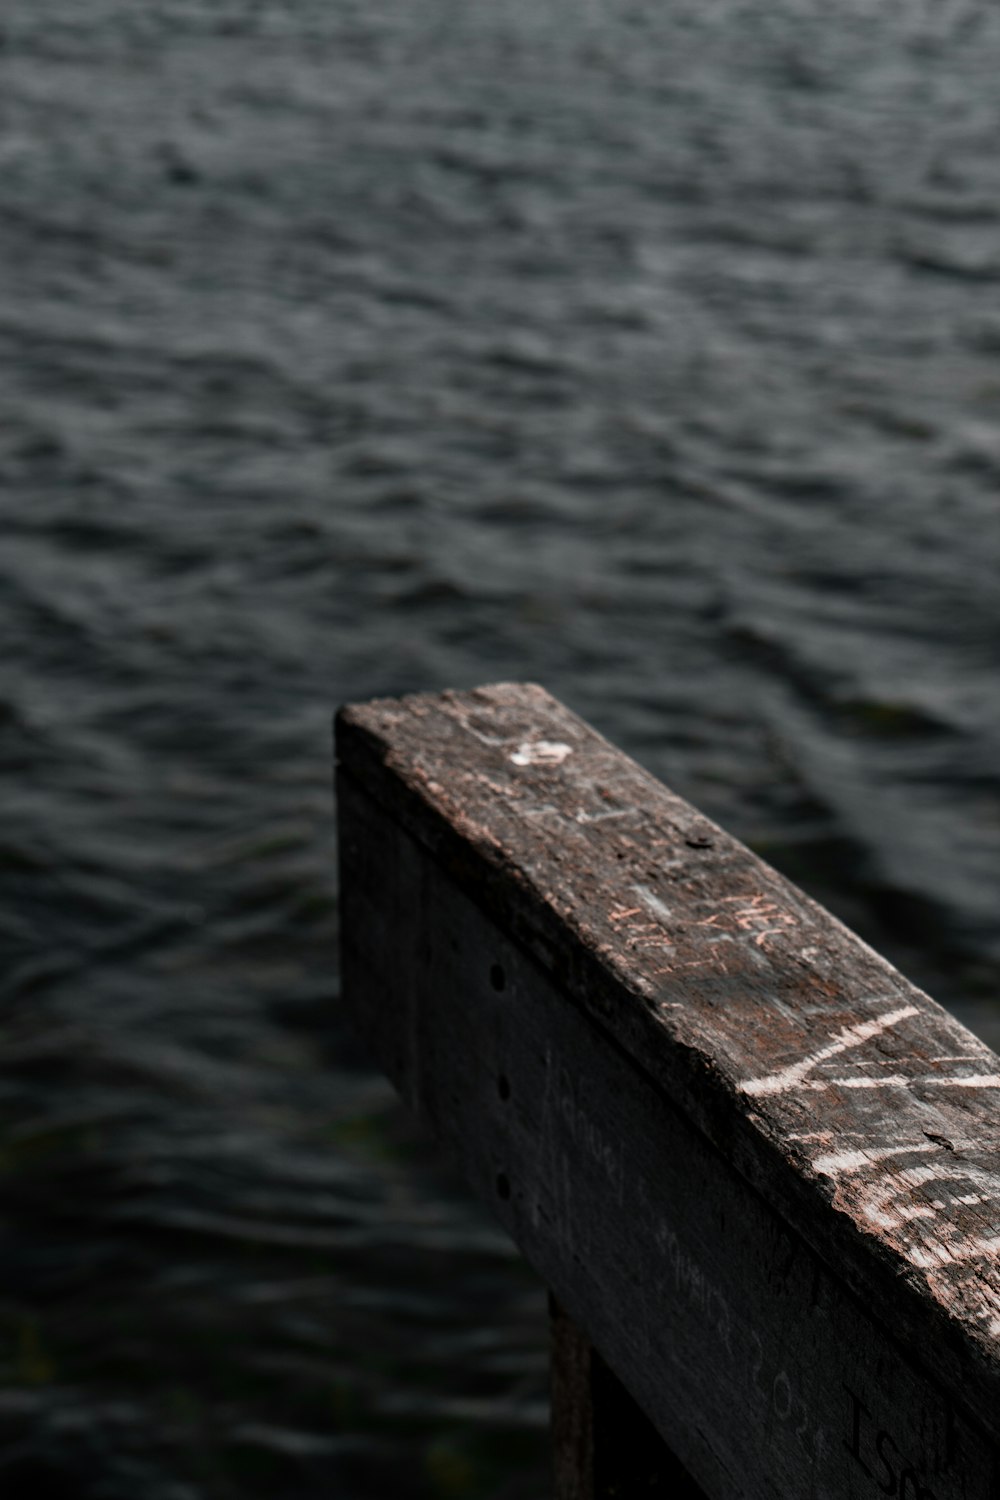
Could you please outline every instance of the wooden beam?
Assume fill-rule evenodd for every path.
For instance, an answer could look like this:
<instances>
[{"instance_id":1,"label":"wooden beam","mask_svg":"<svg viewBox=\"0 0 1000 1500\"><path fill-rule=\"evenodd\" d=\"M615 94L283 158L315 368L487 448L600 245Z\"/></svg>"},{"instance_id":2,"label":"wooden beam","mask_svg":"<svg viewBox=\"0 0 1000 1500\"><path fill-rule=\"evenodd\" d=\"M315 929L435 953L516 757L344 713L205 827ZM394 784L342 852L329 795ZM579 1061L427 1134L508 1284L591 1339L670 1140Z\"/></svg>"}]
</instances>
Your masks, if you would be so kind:
<instances>
[{"instance_id":1,"label":"wooden beam","mask_svg":"<svg viewBox=\"0 0 1000 1500\"><path fill-rule=\"evenodd\" d=\"M577 1324L710 1500L823 1500L885 1494L904 1500L997 1500L1000 1376L1000 1063L993 1053L819 907L535 686L506 686L383 702L346 709L338 729L344 997L388 1073L444 1140Z\"/></svg>"}]
</instances>

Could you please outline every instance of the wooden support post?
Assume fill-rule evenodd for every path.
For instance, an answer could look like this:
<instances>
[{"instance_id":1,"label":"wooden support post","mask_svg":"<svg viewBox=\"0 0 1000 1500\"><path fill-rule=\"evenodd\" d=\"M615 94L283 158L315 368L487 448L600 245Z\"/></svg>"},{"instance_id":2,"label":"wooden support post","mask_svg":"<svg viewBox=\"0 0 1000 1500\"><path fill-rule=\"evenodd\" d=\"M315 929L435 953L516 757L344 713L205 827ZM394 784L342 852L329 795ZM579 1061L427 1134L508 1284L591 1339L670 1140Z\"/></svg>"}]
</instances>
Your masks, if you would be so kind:
<instances>
[{"instance_id":1,"label":"wooden support post","mask_svg":"<svg viewBox=\"0 0 1000 1500\"><path fill-rule=\"evenodd\" d=\"M535 686L507 686L387 701L345 709L337 726L344 1001L402 1095L430 1122L583 1335L556 1338L556 1431L565 1497L640 1474L661 1461L632 1421L633 1402L709 1500L1000 1500L1000 1059L819 907ZM615 1439L607 1411L622 1392L619 1472L601 1466ZM684 1494L672 1473L665 1493Z\"/></svg>"},{"instance_id":2,"label":"wooden support post","mask_svg":"<svg viewBox=\"0 0 1000 1500\"><path fill-rule=\"evenodd\" d=\"M704 1500L703 1492L697 1488L652 1425L585 1335L550 1296L553 1489L555 1500Z\"/></svg>"}]
</instances>

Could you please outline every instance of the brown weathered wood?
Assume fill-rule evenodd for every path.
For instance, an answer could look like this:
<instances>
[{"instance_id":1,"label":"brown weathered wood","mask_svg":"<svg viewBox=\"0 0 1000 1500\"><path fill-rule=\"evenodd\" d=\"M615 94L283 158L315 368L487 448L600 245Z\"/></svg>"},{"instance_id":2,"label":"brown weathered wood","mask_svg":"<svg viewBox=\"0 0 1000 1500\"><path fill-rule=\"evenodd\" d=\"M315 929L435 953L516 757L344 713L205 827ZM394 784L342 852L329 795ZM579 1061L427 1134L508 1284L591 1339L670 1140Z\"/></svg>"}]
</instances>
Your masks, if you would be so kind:
<instances>
[{"instance_id":1,"label":"brown weathered wood","mask_svg":"<svg viewBox=\"0 0 1000 1500\"><path fill-rule=\"evenodd\" d=\"M550 1299L551 1345L551 1418L554 1500L705 1500L704 1496L665 1445L662 1438L589 1341L554 1299Z\"/></svg>"},{"instance_id":2,"label":"brown weathered wood","mask_svg":"<svg viewBox=\"0 0 1000 1500\"><path fill-rule=\"evenodd\" d=\"M345 998L401 1091L432 1122L553 1290L711 1500L803 1500L893 1493L903 1500L985 1500L998 1494L996 1443L1000 1421L1000 1186L998 1172L1000 1061L822 909L636 766L538 687L511 685L349 708L338 724Z\"/></svg>"}]
</instances>

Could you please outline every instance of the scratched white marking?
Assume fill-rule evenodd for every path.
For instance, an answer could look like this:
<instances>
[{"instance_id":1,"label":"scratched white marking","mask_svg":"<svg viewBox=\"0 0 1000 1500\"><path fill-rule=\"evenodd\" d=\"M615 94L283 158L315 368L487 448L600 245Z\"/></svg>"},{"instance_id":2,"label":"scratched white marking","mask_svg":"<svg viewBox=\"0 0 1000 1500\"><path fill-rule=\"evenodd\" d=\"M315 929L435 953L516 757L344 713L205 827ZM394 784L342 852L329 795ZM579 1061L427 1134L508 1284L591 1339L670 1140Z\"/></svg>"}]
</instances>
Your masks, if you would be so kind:
<instances>
[{"instance_id":1,"label":"scratched white marking","mask_svg":"<svg viewBox=\"0 0 1000 1500\"><path fill-rule=\"evenodd\" d=\"M947 1265L965 1262L978 1256L995 1254L1000 1247L1000 1236L969 1237L958 1249L942 1245L936 1252L922 1252L914 1251L911 1257L914 1263L924 1269L939 1269Z\"/></svg>"},{"instance_id":2,"label":"scratched white marking","mask_svg":"<svg viewBox=\"0 0 1000 1500\"><path fill-rule=\"evenodd\" d=\"M886 1077L877 1078L865 1077L841 1078L821 1080L809 1080L800 1085L804 1089L822 1091L833 1087L853 1089L871 1089L904 1086L914 1081L904 1075L891 1075Z\"/></svg>"},{"instance_id":3,"label":"scratched white marking","mask_svg":"<svg viewBox=\"0 0 1000 1500\"><path fill-rule=\"evenodd\" d=\"M834 1176L844 1172L852 1172L872 1165L888 1157L906 1154L930 1154L944 1151L942 1145L925 1141L869 1150L847 1150L816 1157L813 1162L814 1169L821 1174Z\"/></svg>"},{"instance_id":4,"label":"scratched white marking","mask_svg":"<svg viewBox=\"0 0 1000 1500\"><path fill-rule=\"evenodd\" d=\"M865 1218L889 1231L917 1218L934 1217L930 1199L924 1204L901 1206L897 1201L902 1195L901 1191L921 1188L932 1182L945 1183L959 1181L984 1184L995 1190L995 1182L991 1174L968 1164L938 1164L907 1168L880 1185L872 1187L865 1192L860 1206ZM938 1269L951 1263L963 1262L982 1254L991 1253L1000 1246L1000 1235L981 1236L962 1234L947 1243L929 1244L925 1242L901 1247L911 1263L923 1269Z\"/></svg>"},{"instance_id":5,"label":"scratched white marking","mask_svg":"<svg viewBox=\"0 0 1000 1500\"><path fill-rule=\"evenodd\" d=\"M523 742L510 757L511 762L518 766L545 765L559 765L573 752L572 747L564 743L543 740Z\"/></svg>"},{"instance_id":6,"label":"scratched white marking","mask_svg":"<svg viewBox=\"0 0 1000 1500\"><path fill-rule=\"evenodd\" d=\"M997 1204L997 1175L965 1160L956 1160L941 1144L924 1141L877 1149L842 1151L814 1158L813 1165L818 1172L835 1177L867 1169L892 1156L913 1155L937 1156L937 1161L896 1170L888 1166L880 1182L861 1182L856 1200L850 1192L840 1206L850 1209L861 1220L897 1236L905 1226L933 1220L956 1205ZM1000 1234L973 1235L945 1219L931 1242L924 1238L899 1244L900 1251L916 1268L934 1273L1000 1251ZM975 1142L953 1141L954 1150L975 1149ZM931 1184L941 1184L949 1192L923 1195ZM993 1332L1000 1332L1000 1319L995 1318L990 1326ZM954 1190L958 1184L966 1190Z\"/></svg>"},{"instance_id":7,"label":"scratched white marking","mask_svg":"<svg viewBox=\"0 0 1000 1500\"><path fill-rule=\"evenodd\" d=\"M634 884L632 888L651 912L663 920L668 921L673 917L671 910L657 895L642 884Z\"/></svg>"},{"instance_id":8,"label":"scratched white marking","mask_svg":"<svg viewBox=\"0 0 1000 1500\"><path fill-rule=\"evenodd\" d=\"M959 1078L948 1078L932 1077L920 1080L921 1083L936 1084L948 1087L961 1087L994 1088L1000 1087L1000 1075L990 1074L985 1074Z\"/></svg>"},{"instance_id":9,"label":"scratched white marking","mask_svg":"<svg viewBox=\"0 0 1000 1500\"><path fill-rule=\"evenodd\" d=\"M780 1093L802 1085L814 1068L833 1057L862 1044L903 1020L918 1014L917 1007L907 1005L878 1017L845 1028L826 1046L796 1063L768 1076L743 1082L740 1086L742 1092L756 1096Z\"/></svg>"},{"instance_id":10,"label":"scratched white marking","mask_svg":"<svg viewBox=\"0 0 1000 1500\"><path fill-rule=\"evenodd\" d=\"M834 1087L852 1089L873 1089L914 1085L940 1087L1000 1088L1000 1075L977 1075L965 1078L950 1078L938 1076L912 1077L901 1075L891 1075L879 1078L841 1078L805 1081L800 1085L803 1090L823 1091Z\"/></svg>"},{"instance_id":11,"label":"scratched white marking","mask_svg":"<svg viewBox=\"0 0 1000 1500\"><path fill-rule=\"evenodd\" d=\"M458 716L457 721L464 730L477 739L480 743L493 747L499 747L513 743L513 736L499 736L490 734L477 728L464 717Z\"/></svg>"}]
</instances>

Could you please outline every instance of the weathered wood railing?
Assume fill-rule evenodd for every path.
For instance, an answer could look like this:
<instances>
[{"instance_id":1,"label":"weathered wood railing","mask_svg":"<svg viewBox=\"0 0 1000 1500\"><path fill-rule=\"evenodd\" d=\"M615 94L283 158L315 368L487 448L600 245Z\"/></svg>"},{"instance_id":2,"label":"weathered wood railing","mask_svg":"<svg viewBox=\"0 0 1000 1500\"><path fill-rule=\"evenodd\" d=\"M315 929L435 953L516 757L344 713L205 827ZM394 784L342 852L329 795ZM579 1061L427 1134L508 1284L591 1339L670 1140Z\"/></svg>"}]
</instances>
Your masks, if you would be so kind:
<instances>
[{"instance_id":1,"label":"weathered wood railing","mask_svg":"<svg viewBox=\"0 0 1000 1500\"><path fill-rule=\"evenodd\" d=\"M506 685L348 707L338 719L344 994L358 1024L407 1101L433 1126L558 1299L554 1346L554 1422L559 1500L612 1495L706 1495L714 1500L820 1500L887 1495L902 1500L998 1500L1000 1416L1000 1060L815 903L661 785L536 686Z\"/></svg>"}]
</instances>

